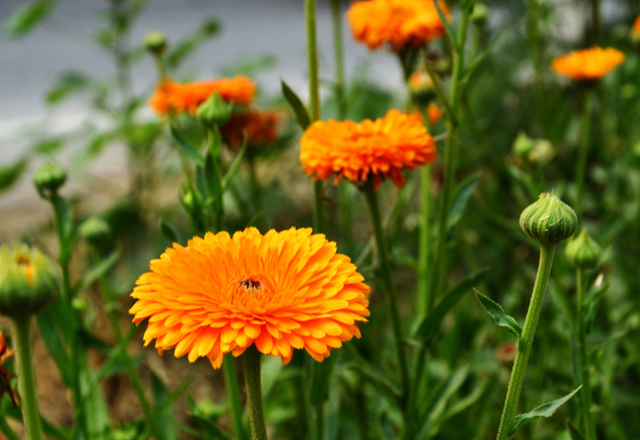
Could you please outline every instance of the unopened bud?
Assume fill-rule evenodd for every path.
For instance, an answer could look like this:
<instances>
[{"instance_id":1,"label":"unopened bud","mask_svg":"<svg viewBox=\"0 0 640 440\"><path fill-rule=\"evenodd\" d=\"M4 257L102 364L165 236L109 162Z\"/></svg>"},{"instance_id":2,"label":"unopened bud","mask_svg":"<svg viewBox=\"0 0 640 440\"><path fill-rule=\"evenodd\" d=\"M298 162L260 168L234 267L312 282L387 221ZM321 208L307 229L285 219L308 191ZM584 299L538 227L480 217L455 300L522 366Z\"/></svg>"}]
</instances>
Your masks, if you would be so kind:
<instances>
[{"instance_id":1,"label":"unopened bud","mask_svg":"<svg viewBox=\"0 0 640 440\"><path fill-rule=\"evenodd\" d=\"M602 249L590 236L586 228L585 227L580 234L566 245L565 254L570 263L575 267L581 269L592 269L596 267L600 261L602 253Z\"/></svg>"},{"instance_id":2,"label":"unopened bud","mask_svg":"<svg viewBox=\"0 0 640 440\"><path fill-rule=\"evenodd\" d=\"M476 2L474 6L473 11L470 18L473 22L481 25L486 23L489 13L489 9L487 5L481 2Z\"/></svg>"},{"instance_id":3,"label":"unopened bud","mask_svg":"<svg viewBox=\"0 0 640 440\"><path fill-rule=\"evenodd\" d=\"M232 104L225 102L218 92L213 92L206 101L201 104L198 108L196 115L199 121L204 125L208 127L224 125L231 117L232 109Z\"/></svg>"},{"instance_id":4,"label":"unopened bud","mask_svg":"<svg viewBox=\"0 0 640 440\"><path fill-rule=\"evenodd\" d=\"M111 238L111 229L108 223L99 217L90 217L81 224L78 231L80 236L96 248L100 249L108 245Z\"/></svg>"},{"instance_id":5,"label":"unopened bud","mask_svg":"<svg viewBox=\"0 0 640 440\"><path fill-rule=\"evenodd\" d=\"M156 56L161 56L167 48L167 41L165 36L162 32L156 31L149 32L145 35L144 44L145 48L151 53Z\"/></svg>"},{"instance_id":6,"label":"unopened bud","mask_svg":"<svg viewBox=\"0 0 640 440\"><path fill-rule=\"evenodd\" d=\"M44 198L48 198L51 194L55 194L61 186L65 183L67 176L65 171L57 165L53 163L46 163L39 168L34 175L33 180L34 184L40 195Z\"/></svg>"},{"instance_id":7,"label":"unopened bud","mask_svg":"<svg viewBox=\"0 0 640 440\"><path fill-rule=\"evenodd\" d=\"M569 206L563 202L553 193L542 193L537 201L528 207L522 212L519 222L521 229L530 237L545 245L555 245L572 236L577 229L578 221L575 211Z\"/></svg>"}]
</instances>

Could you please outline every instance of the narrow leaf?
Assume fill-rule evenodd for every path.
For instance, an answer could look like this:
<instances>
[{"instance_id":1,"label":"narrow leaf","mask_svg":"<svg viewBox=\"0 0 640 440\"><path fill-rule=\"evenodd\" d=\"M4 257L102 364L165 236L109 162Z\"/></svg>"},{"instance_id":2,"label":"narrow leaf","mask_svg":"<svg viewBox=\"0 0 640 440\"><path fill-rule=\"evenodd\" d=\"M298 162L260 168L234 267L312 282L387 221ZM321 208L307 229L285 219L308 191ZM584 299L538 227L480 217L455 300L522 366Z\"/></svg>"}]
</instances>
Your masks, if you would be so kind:
<instances>
[{"instance_id":1,"label":"narrow leaf","mask_svg":"<svg viewBox=\"0 0 640 440\"><path fill-rule=\"evenodd\" d=\"M445 28L446 33L452 45L456 48L456 52L460 52L460 48L457 48L457 40L455 31L444 14L442 10L440 4L440 0L436 1L433 1L440 19L443 24Z\"/></svg>"},{"instance_id":2,"label":"narrow leaf","mask_svg":"<svg viewBox=\"0 0 640 440\"><path fill-rule=\"evenodd\" d=\"M479 173L475 173L466 179L458 185L452 199L449 215L448 226L449 229L459 222L471 196L479 181L480 175Z\"/></svg>"},{"instance_id":3,"label":"narrow leaf","mask_svg":"<svg viewBox=\"0 0 640 440\"><path fill-rule=\"evenodd\" d=\"M220 170L218 165L210 151L208 151L205 156L204 173L204 177L208 196L216 202L222 198L222 187Z\"/></svg>"},{"instance_id":4,"label":"narrow leaf","mask_svg":"<svg viewBox=\"0 0 640 440\"><path fill-rule=\"evenodd\" d=\"M533 420L544 417L547 418L553 415L557 409L569 400L580 390L582 386L580 386L569 394L559 399L542 405L527 413L519 415L515 418L510 430L510 437L514 436L520 427Z\"/></svg>"},{"instance_id":5,"label":"narrow leaf","mask_svg":"<svg viewBox=\"0 0 640 440\"><path fill-rule=\"evenodd\" d=\"M283 95L289 104L292 108L296 116L297 122L304 131L310 124L310 119L309 114L304 104L293 90L282 80L281 83L281 87Z\"/></svg>"},{"instance_id":6,"label":"narrow leaf","mask_svg":"<svg viewBox=\"0 0 640 440\"><path fill-rule=\"evenodd\" d=\"M89 270L73 289L73 295L74 295L91 285L94 282L107 273L110 269L114 267L120 256L120 250L118 249Z\"/></svg>"},{"instance_id":7,"label":"narrow leaf","mask_svg":"<svg viewBox=\"0 0 640 440\"><path fill-rule=\"evenodd\" d=\"M51 9L55 6L55 2L51 0L41 0L39 1L33 1L26 4L13 10L4 22L3 27L5 32L8 36L15 37L21 36L26 34L31 30L48 15Z\"/></svg>"},{"instance_id":8,"label":"narrow leaf","mask_svg":"<svg viewBox=\"0 0 640 440\"><path fill-rule=\"evenodd\" d=\"M179 238L179 234L177 230L174 225L167 221L162 217L159 222L159 228L163 236L170 240L173 243L178 243L180 242Z\"/></svg>"},{"instance_id":9,"label":"narrow leaf","mask_svg":"<svg viewBox=\"0 0 640 440\"><path fill-rule=\"evenodd\" d=\"M245 132L241 149L232 162L227 172L223 178L222 183L222 191L225 192L229 185L231 180L237 171L239 167L246 152L248 143L246 133Z\"/></svg>"},{"instance_id":10,"label":"narrow leaf","mask_svg":"<svg viewBox=\"0 0 640 440\"><path fill-rule=\"evenodd\" d=\"M472 76L475 72L478 67L484 62L488 55L491 51L497 44L505 33L507 30L503 30L487 47L483 52L476 57L470 65L466 72L464 77L461 83L461 88L464 88L470 80Z\"/></svg>"},{"instance_id":11,"label":"narrow leaf","mask_svg":"<svg viewBox=\"0 0 640 440\"><path fill-rule=\"evenodd\" d=\"M415 338L426 344L432 340L440 330L442 321L444 317L457 303L465 293L471 290L473 286L481 282L488 272L489 268L487 267L471 273L449 291L442 301L438 305L421 323L416 333Z\"/></svg>"},{"instance_id":12,"label":"narrow leaf","mask_svg":"<svg viewBox=\"0 0 640 440\"><path fill-rule=\"evenodd\" d=\"M16 183L25 170L27 163L26 159L23 159L10 165L4 166L0 166L0 193L11 188L12 185Z\"/></svg>"},{"instance_id":13,"label":"narrow leaf","mask_svg":"<svg viewBox=\"0 0 640 440\"><path fill-rule=\"evenodd\" d=\"M516 335L519 339L522 333L522 329L515 319L505 313L502 307L497 303L481 293L478 290L474 289L478 299L485 310L494 320L498 326L506 328Z\"/></svg>"},{"instance_id":14,"label":"narrow leaf","mask_svg":"<svg viewBox=\"0 0 640 440\"><path fill-rule=\"evenodd\" d=\"M176 127L171 126L170 131L173 138L182 151L184 152L186 156L196 164L200 166L204 166L204 160L201 154L197 150L197 149L190 144L175 128Z\"/></svg>"},{"instance_id":15,"label":"narrow leaf","mask_svg":"<svg viewBox=\"0 0 640 440\"><path fill-rule=\"evenodd\" d=\"M56 364L61 375L63 383L68 386L72 386L73 378L68 355L61 335L58 331L53 321L52 317L56 315L54 306L52 306L36 316L36 321L39 334L44 343L47 351Z\"/></svg>"}]
</instances>

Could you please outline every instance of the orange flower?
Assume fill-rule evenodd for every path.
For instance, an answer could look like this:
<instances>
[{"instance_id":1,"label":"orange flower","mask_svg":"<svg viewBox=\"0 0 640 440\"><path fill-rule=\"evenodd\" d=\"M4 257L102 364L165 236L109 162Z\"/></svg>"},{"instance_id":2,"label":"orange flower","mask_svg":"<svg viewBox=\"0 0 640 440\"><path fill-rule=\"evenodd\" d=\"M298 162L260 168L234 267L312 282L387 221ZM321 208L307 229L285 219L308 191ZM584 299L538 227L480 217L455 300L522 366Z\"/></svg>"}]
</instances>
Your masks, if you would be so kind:
<instances>
[{"instance_id":1,"label":"orange flower","mask_svg":"<svg viewBox=\"0 0 640 440\"><path fill-rule=\"evenodd\" d=\"M632 38L636 40L640 39L640 16L638 16L634 23L634 24L631 31Z\"/></svg>"},{"instance_id":2,"label":"orange flower","mask_svg":"<svg viewBox=\"0 0 640 440\"><path fill-rule=\"evenodd\" d=\"M150 98L149 105L159 114L165 114L169 112L179 113L186 111L192 115L196 113L198 106L204 102L212 93L217 91L224 100L243 105L248 105L253 100L257 88L251 79L243 76L238 76L234 78L225 78L209 81L194 82L181 84L169 79L157 85L155 94Z\"/></svg>"},{"instance_id":3,"label":"orange flower","mask_svg":"<svg viewBox=\"0 0 640 440\"><path fill-rule=\"evenodd\" d=\"M357 184L362 181L366 181L370 173L376 187L387 177L391 178L398 187L402 187L406 182L401 170L414 168L435 161L436 153L434 140L427 132L419 115L405 115L396 110L390 110L385 117L375 121L365 120L360 123L350 121L338 122L331 119L327 122L319 121L308 127L301 140L300 160L307 175L315 175L317 179L327 179L336 174L335 184L344 177Z\"/></svg>"},{"instance_id":4,"label":"orange flower","mask_svg":"<svg viewBox=\"0 0 640 440\"><path fill-rule=\"evenodd\" d=\"M136 324L149 317L148 326L144 334L145 347L155 338L158 352L174 348L176 358L188 354L189 362L206 355L215 369L219 368L224 354L231 352L236 358L254 343L261 353L281 357L284 365L292 359L293 348L304 349L316 360L320 362L342 343L360 335L356 322L366 322L369 288L347 256L336 253L336 243L327 241L324 235L312 235L311 229L292 229L282 232L270 231L263 236L253 227L230 237L228 233L207 233L204 238L194 237L186 247L176 244L150 264L151 271L140 276L132 296L138 300L130 310Z\"/></svg>"},{"instance_id":5,"label":"orange flower","mask_svg":"<svg viewBox=\"0 0 640 440\"><path fill-rule=\"evenodd\" d=\"M221 133L224 140L233 148L241 148L244 135L245 132L250 146L263 146L272 142L277 139L278 133L278 127L282 119L282 113L278 111L267 111L263 112L254 110L241 113L234 114L231 118L221 129Z\"/></svg>"},{"instance_id":6,"label":"orange flower","mask_svg":"<svg viewBox=\"0 0 640 440\"><path fill-rule=\"evenodd\" d=\"M365 44L371 49L376 49L387 44L394 50L400 50L408 46L415 48L432 39L442 36L445 30L433 0L370 0L354 2L347 13L347 18L350 24L353 36L357 40ZM440 0L438 4L448 20L450 16L447 6Z\"/></svg>"},{"instance_id":7,"label":"orange flower","mask_svg":"<svg viewBox=\"0 0 640 440\"><path fill-rule=\"evenodd\" d=\"M623 62L625 59L625 55L616 49L610 48L603 49L599 47L593 47L593 48L572 52L566 55L554 59L551 66L554 71L561 75L567 76L574 80L595 80L601 78Z\"/></svg>"},{"instance_id":8,"label":"orange flower","mask_svg":"<svg viewBox=\"0 0 640 440\"><path fill-rule=\"evenodd\" d=\"M427 115L429 120L432 125L434 125L440 120L441 116L441 109L433 102L428 105L427 111Z\"/></svg>"},{"instance_id":9,"label":"orange flower","mask_svg":"<svg viewBox=\"0 0 640 440\"><path fill-rule=\"evenodd\" d=\"M5 333L0 332L0 398L4 397L4 393L8 394L14 406L19 405L20 401L19 396L12 387L10 379L16 376L8 372L4 366L4 363L13 356L15 350L9 350L4 334Z\"/></svg>"}]
</instances>

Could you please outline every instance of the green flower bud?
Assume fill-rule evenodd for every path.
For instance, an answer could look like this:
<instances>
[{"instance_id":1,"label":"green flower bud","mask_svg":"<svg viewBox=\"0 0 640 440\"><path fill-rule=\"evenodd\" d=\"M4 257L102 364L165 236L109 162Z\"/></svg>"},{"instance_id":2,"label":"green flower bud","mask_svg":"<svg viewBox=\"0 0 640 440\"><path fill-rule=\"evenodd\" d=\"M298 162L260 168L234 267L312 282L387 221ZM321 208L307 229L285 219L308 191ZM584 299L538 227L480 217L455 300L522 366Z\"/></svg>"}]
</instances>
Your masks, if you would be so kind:
<instances>
[{"instance_id":1,"label":"green flower bud","mask_svg":"<svg viewBox=\"0 0 640 440\"><path fill-rule=\"evenodd\" d=\"M144 41L144 45L147 50L151 53L156 56L161 56L165 51L167 47L167 43L165 35L161 32L157 31L152 32L148 32L145 37Z\"/></svg>"},{"instance_id":2,"label":"green flower bud","mask_svg":"<svg viewBox=\"0 0 640 440\"><path fill-rule=\"evenodd\" d=\"M489 13L489 9L487 5L480 2L475 3L470 19L475 23L479 24L483 24L487 21Z\"/></svg>"},{"instance_id":3,"label":"green flower bud","mask_svg":"<svg viewBox=\"0 0 640 440\"><path fill-rule=\"evenodd\" d=\"M196 115L198 119L204 126L211 127L217 125L223 125L230 119L233 105L228 103L223 100L218 92L213 92L205 102L204 102L198 107Z\"/></svg>"},{"instance_id":4,"label":"green flower bud","mask_svg":"<svg viewBox=\"0 0 640 440\"><path fill-rule=\"evenodd\" d=\"M46 163L39 168L34 175L33 180L34 184L42 198L48 198L51 194L55 194L61 186L65 183L67 176L65 171L57 165L53 163Z\"/></svg>"},{"instance_id":5,"label":"green flower bud","mask_svg":"<svg viewBox=\"0 0 640 440\"><path fill-rule=\"evenodd\" d=\"M519 156L525 156L533 150L535 144L534 140L529 137L525 132L521 131L518 135L513 144L512 148L515 153Z\"/></svg>"},{"instance_id":6,"label":"green flower bud","mask_svg":"<svg viewBox=\"0 0 640 440\"><path fill-rule=\"evenodd\" d=\"M565 254L570 263L575 267L579 269L592 269L598 266L602 253L602 249L590 236L586 228L585 227L580 234L566 245Z\"/></svg>"},{"instance_id":7,"label":"green flower bud","mask_svg":"<svg viewBox=\"0 0 640 440\"><path fill-rule=\"evenodd\" d=\"M87 241L93 246L97 248L102 248L109 244L111 237L111 229L108 223L98 217L90 217L81 224L78 231L80 236Z\"/></svg>"},{"instance_id":8,"label":"green flower bud","mask_svg":"<svg viewBox=\"0 0 640 440\"><path fill-rule=\"evenodd\" d=\"M555 155L555 151L551 142L545 139L536 139L534 142L533 149L528 153L527 157L530 162L536 164L540 165L544 165L548 163Z\"/></svg>"},{"instance_id":9,"label":"green flower bud","mask_svg":"<svg viewBox=\"0 0 640 440\"><path fill-rule=\"evenodd\" d=\"M26 245L4 246L0 247L0 313L10 317L21 317L36 314L48 306L56 299L59 292L60 275L57 266L48 258L37 249L30 248Z\"/></svg>"},{"instance_id":10,"label":"green flower bud","mask_svg":"<svg viewBox=\"0 0 640 440\"><path fill-rule=\"evenodd\" d=\"M416 71L411 76L409 80L409 86L412 96L416 103L421 105L425 105L432 101L436 96L432 79L429 75L424 72Z\"/></svg>"},{"instance_id":11,"label":"green flower bud","mask_svg":"<svg viewBox=\"0 0 640 440\"><path fill-rule=\"evenodd\" d=\"M577 228L578 222L576 214L572 208L563 202L553 193L542 193L539 197L538 201L526 208L522 213L519 220L520 228L530 237L545 245L555 245L572 236Z\"/></svg>"}]
</instances>

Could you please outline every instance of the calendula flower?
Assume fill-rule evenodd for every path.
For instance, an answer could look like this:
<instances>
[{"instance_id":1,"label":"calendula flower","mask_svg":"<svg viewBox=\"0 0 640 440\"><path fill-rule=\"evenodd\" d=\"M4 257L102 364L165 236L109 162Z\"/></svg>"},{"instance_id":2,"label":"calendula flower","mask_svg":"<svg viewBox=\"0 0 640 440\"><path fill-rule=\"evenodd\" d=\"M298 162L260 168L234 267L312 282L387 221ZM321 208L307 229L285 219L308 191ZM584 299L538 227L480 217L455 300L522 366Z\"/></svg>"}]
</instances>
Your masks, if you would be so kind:
<instances>
[{"instance_id":1,"label":"calendula flower","mask_svg":"<svg viewBox=\"0 0 640 440\"><path fill-rule=\"evenodd\" d=\"M434 125L440 120L442 113L440 107L436 104L432 102L428 105L427 112L427 114L429 121L432 125Z\"/></svg>"},{"instance_id":2,"label":"calendula flower","mask_svg":"<svg viewBox=\"0 0 640 440\"><path fill-rule=\"evenodd\" d=\"M159 114L187 112L195 116L198 107L214 92L218 92L223 100L244 106L250 104L256 93L256 86L250 78L242 76L231 78L225 78L209 81L194 82L181 84L169 79L158 83L155 94L150 98L149 105Z\"/></svg>"},{"instance_id":3,"label":"calendula flower","mask_svg":"<svg viewBox=\"0 0 640 440\"><path fill-rule=\"evenodd\" d=\"M361 335L356 323L366 322L369 288L348 257L336 252L336 244L319 234L312 235L311 229L292 229L282 232L270 231L263 236L253 227L230 236L227 232L207 233L204 238L195 237L184 247L176 244L149 265L151 270L140 277L132 296L138 300L130 310L136 324L148 318L148 326L144 334L145 346L155 339L158 352L175 348L175 357L187 355L190 362L207 356L214 368L219 368L224 354L231 353L237 357L253 344L261 353L281 357L284 365L291 360L294 348L305 349L316 361L321 361L344 342Z\"/></svg>"},{"instance_id":4,"label":"calendula flower","mask_svg":"<svg viewBox=\"0 0 640 440\"><path fill-rule=\"evenodd\" d=\"M356 40L365 44L371 49L376 49L386 45L396 51L409 47L415 48L435 38L442 36L445 30L433 0L368 0L354 2L347 13L347 18L350 24L353 36ZM439 1L438 5L445 16L449 19L449 12L444 2Z\"/></svg>"},{"instance_id":5,"label":"calendula flower","mask_svg":"<svg viewBox=\"0 0 640 440\"><path fill-rule=\"evenodd\" d=\"M640 16L638 16L633 25L631 31L631 36L634 42L636 42L640 41Z\"/></svg>"},{"instance_id":6,"label":"calendula flower","mask_svg":"<svg viewBox=\"0 0 640 440\"><path fill-rule=\"evenodd\" d=\"M386 178L391 178L398 187L402 187L406 183L402 171L433 162L436 156L435 142L422 123L422 119L419 114L409 115L403 114L396 110L390 110L386 116L375 121L365 120L360 123L349 121L340 122L332 120L326 122L318 121L308 127L301 140L300 160L307 175L315 175L316 179L327 179L336 174L335 183L344 177L357 184L372 178L376 188Z\"/></svg>"},{"instance_id":7,"label":"calendula flower","mask_svg":"<svg viewBox=\"0 0 640 440\"><path fill-rule=\"evenodd\" d=\"M246 132L247 141L250 146L264 146L276 140L278 135L278 129L282 119L282 113L278 111L262 111L253 110L234 114L231 118L221 129L221 134L226 143L233 148L240 148Z\"/></svg>"},{"instance_id":8,"label":"calendula flower","mask_svg":"<svg viewBox=\"0 0 640 440\"><path fill-rule=\"evenodd\" d=\"M602 77L619 65L625 60L625 55L621 52L613 48L606 48L594 47L589 49L574 51L566 55L554 59L551 66L554 71L561 75L567 76L574 80L596 80Z\"/></svg>"}]
</instances>

